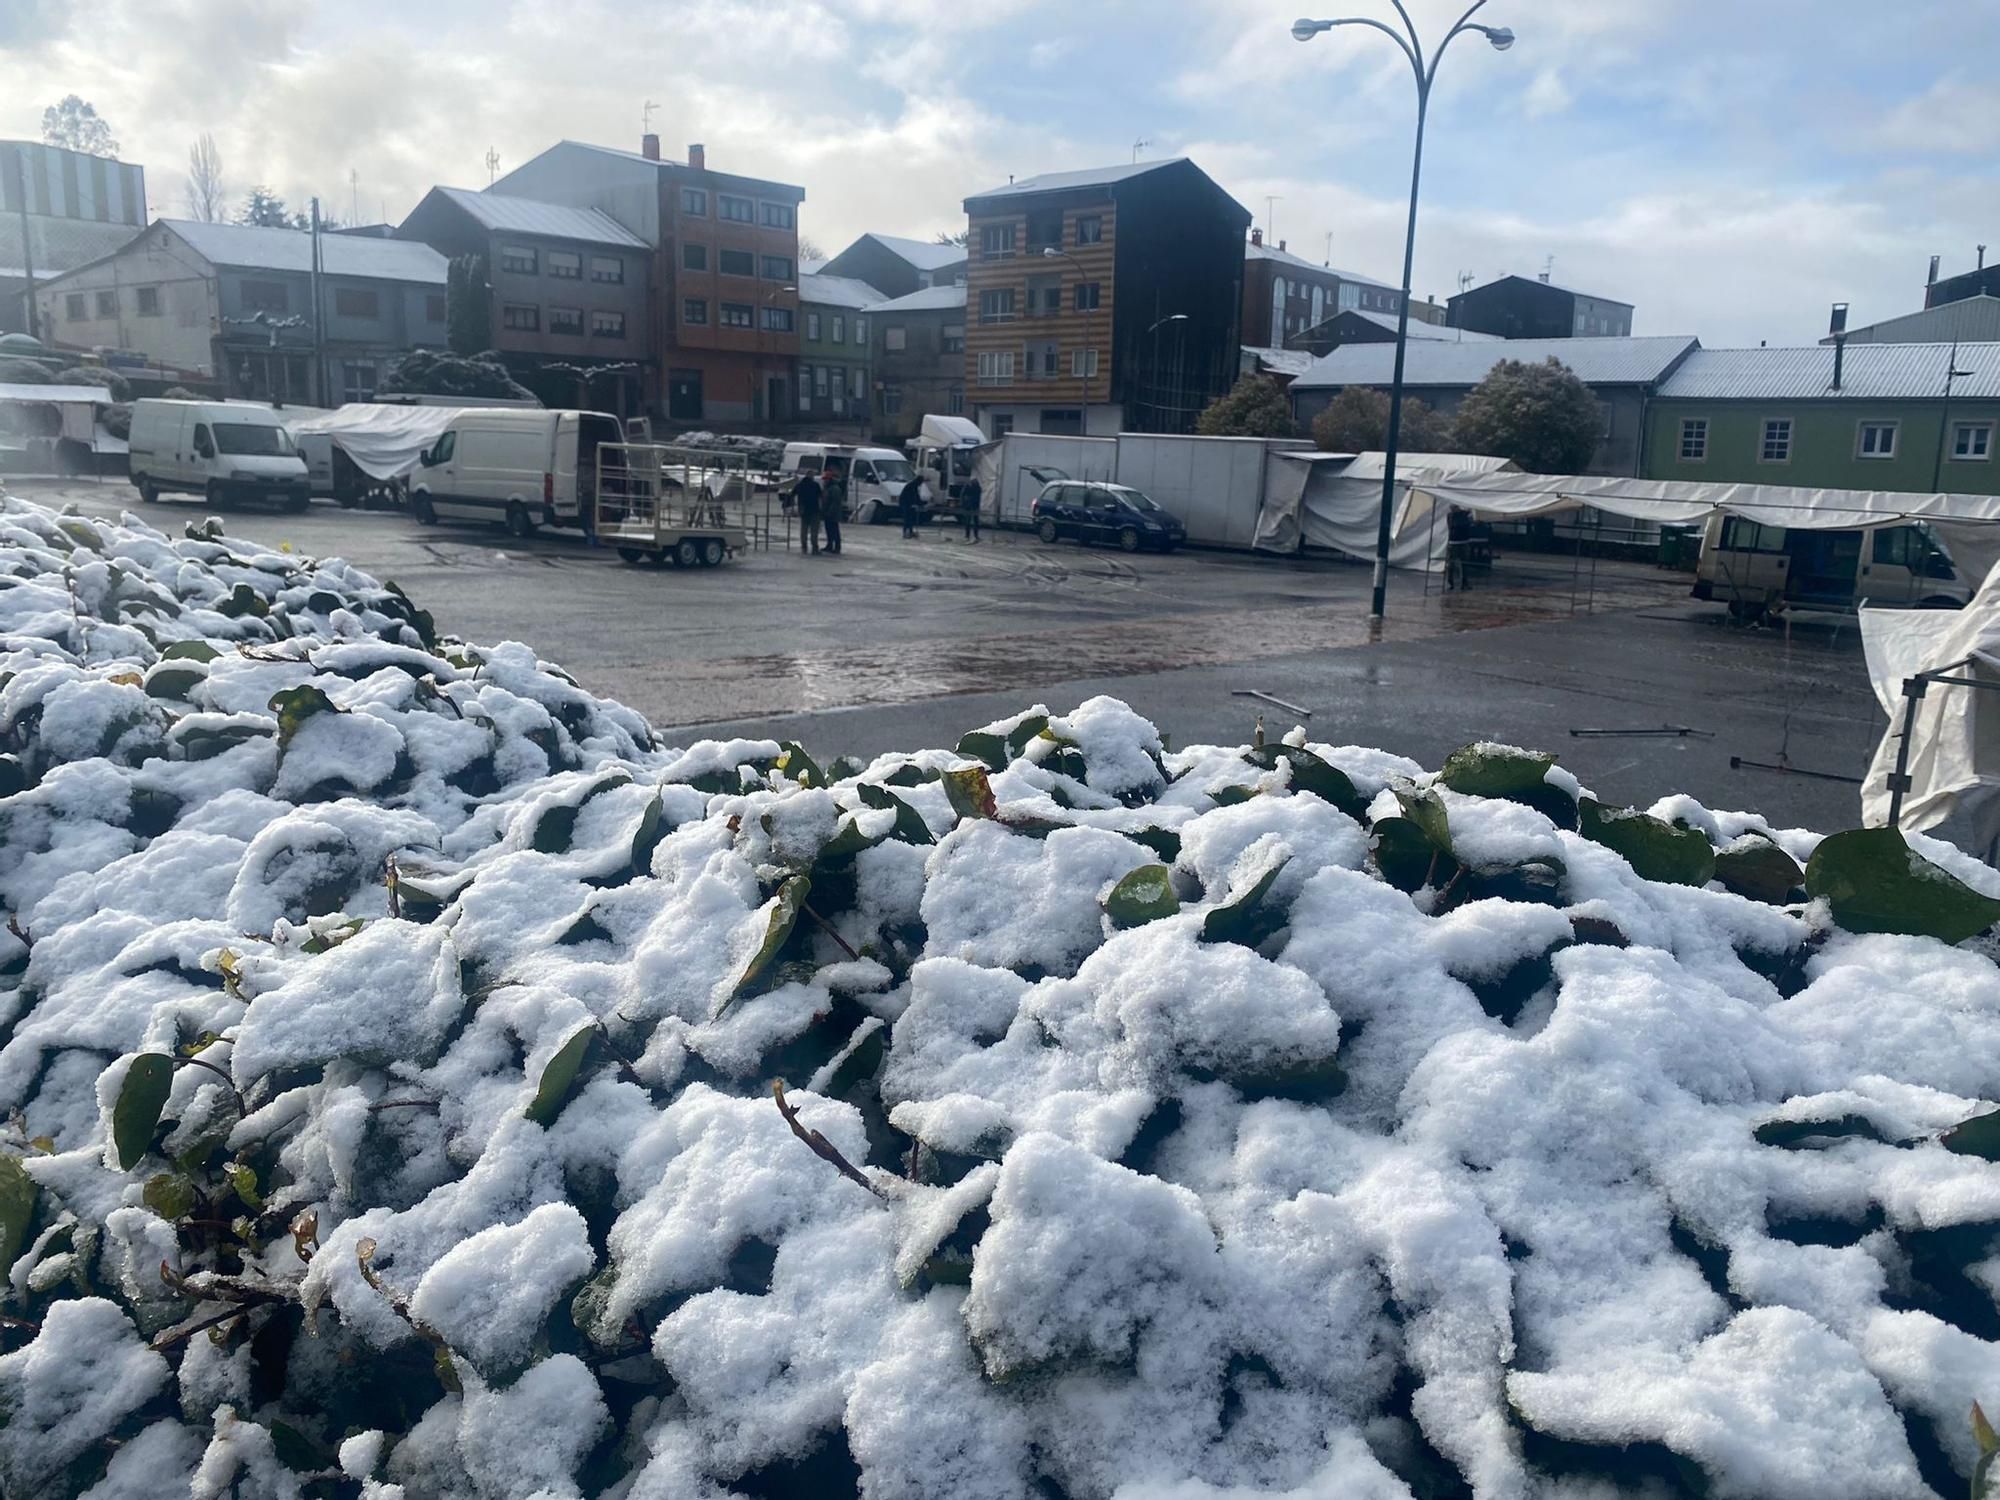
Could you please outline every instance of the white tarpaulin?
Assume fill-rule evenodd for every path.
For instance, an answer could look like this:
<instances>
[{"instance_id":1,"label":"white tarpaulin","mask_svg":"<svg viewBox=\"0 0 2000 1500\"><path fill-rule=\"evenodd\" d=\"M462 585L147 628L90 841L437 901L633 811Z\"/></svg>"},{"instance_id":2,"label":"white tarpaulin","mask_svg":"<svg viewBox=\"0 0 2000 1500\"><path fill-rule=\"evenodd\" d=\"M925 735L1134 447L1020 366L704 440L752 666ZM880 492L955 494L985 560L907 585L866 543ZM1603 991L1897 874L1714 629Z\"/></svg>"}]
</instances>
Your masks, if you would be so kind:
<instances>
[{"instance_id":1,"label":"white tarpaulin","mask_svg":"<svg viewBox=\"0 0 2000 1500\"><path fill-rule=\"evenodd\" d=\"M1861 796L1864 824L1886 826L1891 803L1890 779L1901 745L1906 714L1905 681L1921 672L1936 671L1995 684L1991 689L1935 681L1927 686L1911 725L1907 772L1912 782L1903 802L1899 826L1912 831L1935 831L1984 858L2000 832L2000 567L1994 567L1967 607L1958 611L1861 609L1860 622L1871 685L1890 721L1865 778Z\"/></svg>"},{"instance_id":2,"label":"white tarpaulin","mask_svg":"<svg viewBox=\"0 0 2000 1500\"><path fill-rule=\"evenodd\" d=\"M1294 554L1307 544L1367 560L1375 558L1386 453L1375 451L1356 455L1276 450L1271 456L1254 545L1259 550ZM1397 513L1393 520L1390 564L1398 568L1443 570L1448 538L1443 524L1433 525L1429 504L1413 505L1413 493L1427 486L1446 486L1502 471L1520 477L1507 460L1477 455L1413 454L1399 456Z\"/></svg>"},{"instance_id":3,"label":"white tarpaulin","mask_svg":"<svg viewBox=\"0 0 2000 1500\"><path fill-rule=\"evenodd\" d=\"M408 474L417 466L418 456L468 408L367 403L351 403L330 411L318 412L287 424L295 440L310 435L325 435L345 453L361 471L377 480L390 480Z\"/></svg>"}]
</instances>

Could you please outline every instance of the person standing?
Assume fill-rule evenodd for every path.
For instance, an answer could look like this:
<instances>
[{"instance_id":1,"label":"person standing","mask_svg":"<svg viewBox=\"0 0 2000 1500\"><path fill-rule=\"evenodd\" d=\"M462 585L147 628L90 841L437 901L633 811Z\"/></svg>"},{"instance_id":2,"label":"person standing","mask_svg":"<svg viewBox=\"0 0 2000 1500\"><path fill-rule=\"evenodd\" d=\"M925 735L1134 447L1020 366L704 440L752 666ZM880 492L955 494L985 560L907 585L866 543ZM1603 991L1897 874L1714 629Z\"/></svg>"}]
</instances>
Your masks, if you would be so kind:
<instances>
[{"instance_id":1,"label":"person standing","mask_svg":"<svg viewBox=\"0 0 2000 1500\"><path fill-rule=\"evenodd\" d=\"M975 475L965 481L960 493L960 507L965 537L975 543L980 542L982 489Z\"/></svg>"},{"instance_id":2,"label":"person standing","mask_svg":"<svg viewBox=\"0 0 2000 1500\"><path fill-rule=\"evenodd\" d=\"M841 523L844 518L847 498L847 485L839 470L829 465L823 476L822 518L826 534L827 552L838 556L842 551Z\"/></svg>"},{"instance_id":3,"label":"person standing","mask_svg":"<svg viewBox=\"0 0 2000 1500\"><path fill-rule=\"evenodd\" d=\"M902 536L906 539L914 539L917 535L916 529L922 501L923 482L920 474L914 473L902 488L899 497L900 514L902 525Z\"/></svg>"},{"instance_id":4,"label":"person standing","mask_svg":"<svg viewBox=\"0 0 2000 1500\"><path fill-rule=\"evenodd\" d=\"M1447 547L1446 592L1469 590L1468 569L1468 555L1471 549L1472 531L1472 514L1464 508L1454 505L1447 512Z\"/></svg>"},{"instance_id":5,"label":"person standing","mask_svg":"<svg viewBox=\"0 0 2000 1500\"><path fill-rule=\"evenodd\" d=\"M800 540L802 554L809 548L811 556L819 553L821 510L824 491L820 479L808 470L796 482L793 493L801 527Z\"/></svg>"}]
</instances>

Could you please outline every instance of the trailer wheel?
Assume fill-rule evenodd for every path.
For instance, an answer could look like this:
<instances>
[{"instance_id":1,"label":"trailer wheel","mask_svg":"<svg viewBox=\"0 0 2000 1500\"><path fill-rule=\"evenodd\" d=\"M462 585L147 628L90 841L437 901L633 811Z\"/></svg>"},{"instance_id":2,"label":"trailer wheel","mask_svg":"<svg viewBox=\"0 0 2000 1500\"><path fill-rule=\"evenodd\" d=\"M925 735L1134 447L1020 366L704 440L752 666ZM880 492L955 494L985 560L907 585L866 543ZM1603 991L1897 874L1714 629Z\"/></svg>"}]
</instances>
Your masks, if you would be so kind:
<instances>
[{"instance_id":1,"label":"trailer wheel","mask_svg":"<svg viewBox=\"0 0 2000 1500\"><path fill-rule=\"evenodd\" d=\"M518 539L525 540L533 536L536 529L535 522L524 505L517 501L509 503L506 511L505 522L508 533Z\"/></svg>"},{"instance_id":2,"label":"trailer wheel","mask_svg":"<svg viewBox=\"0 0 2000 1500\"><path fill-rule=\"evenodd\" d=\"M409 506L412 517L422 526L436 525L437 517L430 496L428 492L416 491L411 494Z\"/></svg>"},{"instance_id":3,"label":"trailer wheel","mask_svg":"<svg viewBox=\"0 0 2000 1500\"><path fill-rule=\"evenodd\" d=\"M700 564L700 549L694 538L684 538L675 545L673 559L677 566L692 568Z\"/></svg>"},{"instance_id":4,"label":"trailer wheel","mask_svg":"<svg viewBox=\"0 0 2000 1500\"><path fill-rule=\"evenodd\" d=\"M637 566L647 555L643 550L638 548L621 546L616 549L619 557L625 564Z\"/></svg>"},{"instance_id":5,"label":"trailer wheel","mask_svg":"<svg viewBox=\"0 0 2000 1500\"><path fill-rule=\"evenodd\" d=\"M723 562L725 555L724 545L720 539L709 538L702 541L701 548L701 564L706 567L717 567Z\"/></svg>"}]
</instances>

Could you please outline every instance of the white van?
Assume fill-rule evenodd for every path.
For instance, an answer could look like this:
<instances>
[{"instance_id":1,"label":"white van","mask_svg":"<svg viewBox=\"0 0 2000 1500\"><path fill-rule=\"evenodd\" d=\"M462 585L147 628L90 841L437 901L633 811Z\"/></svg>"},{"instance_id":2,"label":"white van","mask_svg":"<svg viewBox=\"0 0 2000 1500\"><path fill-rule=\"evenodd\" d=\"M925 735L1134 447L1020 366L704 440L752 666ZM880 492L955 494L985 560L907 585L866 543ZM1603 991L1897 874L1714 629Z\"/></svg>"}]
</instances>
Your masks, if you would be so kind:
<instances>
[{"instance_id":1,"label":"white van","mask_svg":"<svg viewBox=\"0 0 2000 1500\"><path fill-rule=\"evenodd\" d=\"M277 411L254 403L146 399L134 402L129 439L131 481L143 501L154 502L162 492L195 493L218 507L237 501L265 502L300 511L310 503L307 467Z\"/></svg>"},{"instance_id":2,"label":"white van","mask_svg":"<svg viewBox=\"0 0 2000 1500\"><path fill-rule=\"evenodd\" d=\"M886 523L898 517L901 489L917 472L907 457L893 449L804 442L786 443L782 464L787 486L802 472L822 473L830 466L847 484L846 516L860 524ZM928 519L929 503L923 507L920 519Z\"/></svg>"},{"instance_id":3,"label":"white van","mask_svg":"<svg viewBox=\"0 0 2000 1500\"><path fill-rule=\"evenodd\" d=\"M1716 514L1706 525L1693 596L1727 604L1732 617L1751 620L1786 611L1852 612L1860 602L1882 607L1958 608L1970 600L1972 588L1926 526L1916 522L1865 530L1829 530L1774 527L1744 517Z\"/></svg>"},{"instance_id":4,"label":"white van","mask_svg":"<svg viewBox=\"0 0 2000 1500\"><path fill-rule=\"evenodd\" d=\"M420 456L418 466L409 477L409 508L416 521L427 526L444 517L502 522L517 538L531 535L538 525L591 528L594 516L597 447L626 441L619 419L600 412L495 408L464 411Z\"/></svg>"}]
</instances>

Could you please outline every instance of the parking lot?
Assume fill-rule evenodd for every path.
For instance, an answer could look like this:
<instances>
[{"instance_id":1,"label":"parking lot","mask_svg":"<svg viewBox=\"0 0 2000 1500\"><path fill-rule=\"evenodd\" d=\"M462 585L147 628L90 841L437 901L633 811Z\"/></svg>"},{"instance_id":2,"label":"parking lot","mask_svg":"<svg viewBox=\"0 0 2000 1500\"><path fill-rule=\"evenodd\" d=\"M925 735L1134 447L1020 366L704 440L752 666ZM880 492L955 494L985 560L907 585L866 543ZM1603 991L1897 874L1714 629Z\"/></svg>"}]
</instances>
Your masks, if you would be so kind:
<instances>
[{"instance_id":1,"label":"parking lot","mask_svg":"<svg viewBox=\"0 0 2000 1500\"><path fill-rule=\"evenodd\" d=\"M1881 728L1853 626L1828 622L1746 632L1688 598L1688 577L1646 565L1503 553L1492 576L1466 595L1445 595L1417 575L1392 575L1389 616L1377 639L1367 627L1368 569L1347 564L1200 551L1136 555L989 531L977 546L939 525L906 542L895 527L849 527L844 556L811 558L778 547L710 569L635 568L569 534L544 534L524 543L475 525L420 527L402 513L345 511L322 502L303 515L230 512L229 529L319 555L340 555L403 586L450 631L476 641L522 640L596 690L632 704L678 741L721 733L784 734L831 755L953 741L959 731L1038 699L1060 710L1097 691L1122 695L1180 742L1246 738L1259 711L1274 732L1290 726L1289 712L1239 693L1258 690L1310 711L1313 738L1381 745L1433 764L1459 743L1493 737L1552 749L1603 796L1643 803L1681 789L1719 807L1755 807L1784 822L1838 827L1858 821L1854 785L1732 765L1731 758L1859 777ZM14 485L26 496L109 516L127 508L166 528L205 513L190 500L142 506L126 484ZM1671 725L1696 731L1688 736L1633 735Z\"/></svg>"}]
</instances>

